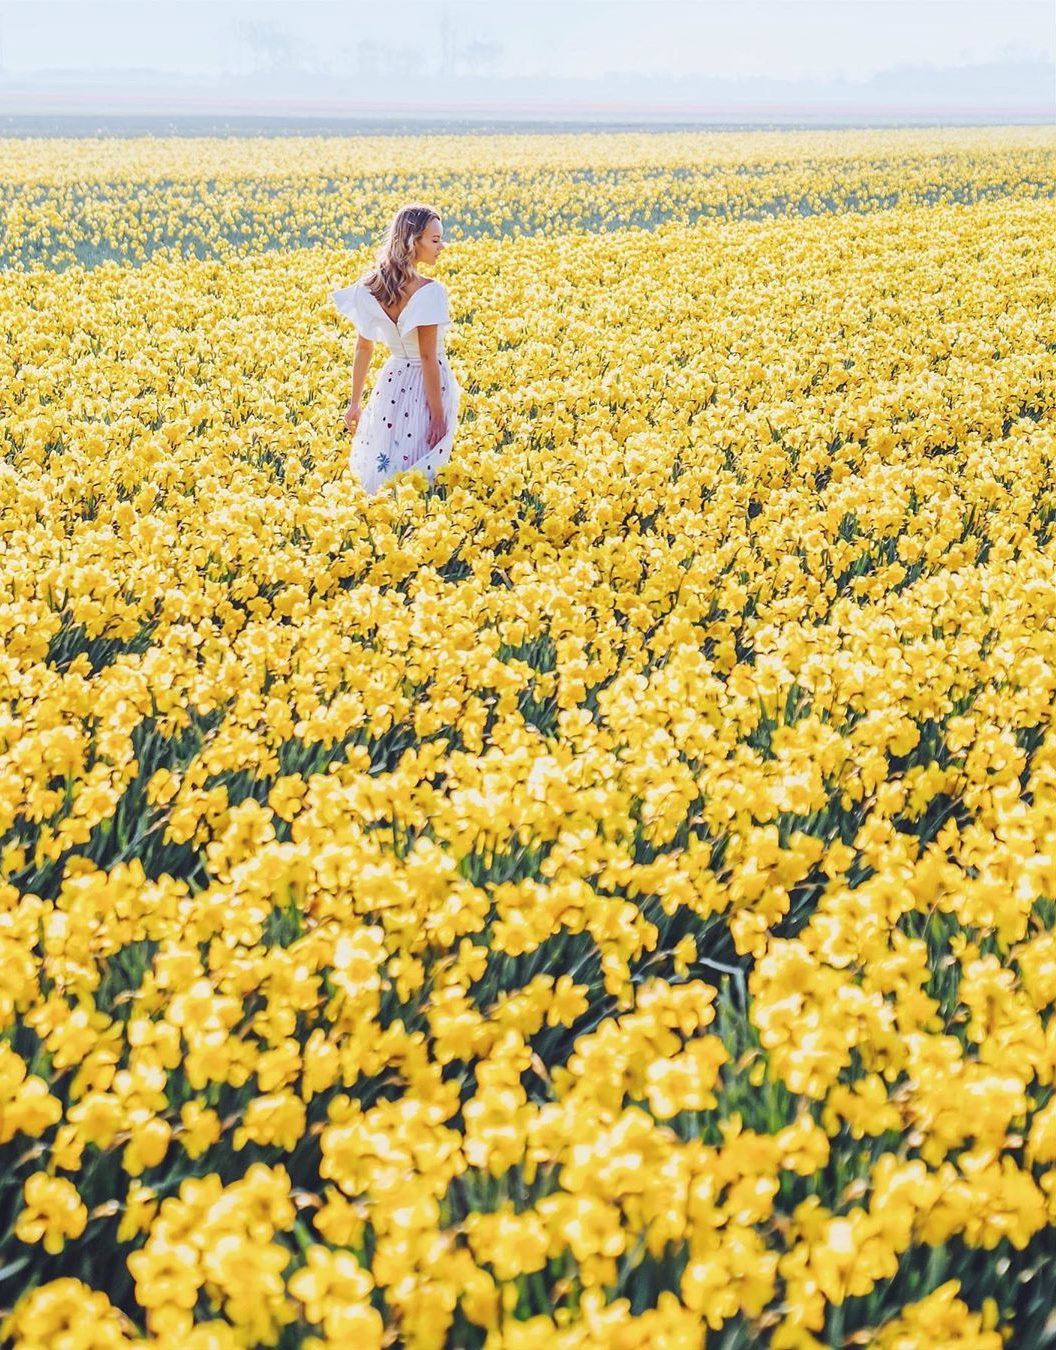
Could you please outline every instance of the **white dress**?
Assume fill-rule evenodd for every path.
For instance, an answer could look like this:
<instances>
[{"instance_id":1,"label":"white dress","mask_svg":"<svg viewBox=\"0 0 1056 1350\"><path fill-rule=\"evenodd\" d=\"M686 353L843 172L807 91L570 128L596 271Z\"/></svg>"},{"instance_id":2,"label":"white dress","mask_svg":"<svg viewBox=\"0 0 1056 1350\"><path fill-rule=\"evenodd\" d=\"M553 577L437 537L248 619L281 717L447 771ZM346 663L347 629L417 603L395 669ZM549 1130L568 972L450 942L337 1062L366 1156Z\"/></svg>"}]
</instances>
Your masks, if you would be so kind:
<instances>
[{"instance_id":1,"label":"white dress","mask_svg":"<svg viewBox=\"0 0 1056 1350\"><path fill-rule=\"evenodd\" d=\"M431 278L412 295L395 323L362 281L330 293L337 311L352 319L361 337L387 345L391 354L380 370L357 427L349 460L368 493L374 493L394 474L411 468L423 470L431 484L437 471L450 460L462 392L448 363L444 347L444 331L451 323L447 292L440 282ZM428 408L416 327L423 324L436 324L442 405L446 416L446 434L432 449L428 449Z\"/></svg>"}]
</instances>

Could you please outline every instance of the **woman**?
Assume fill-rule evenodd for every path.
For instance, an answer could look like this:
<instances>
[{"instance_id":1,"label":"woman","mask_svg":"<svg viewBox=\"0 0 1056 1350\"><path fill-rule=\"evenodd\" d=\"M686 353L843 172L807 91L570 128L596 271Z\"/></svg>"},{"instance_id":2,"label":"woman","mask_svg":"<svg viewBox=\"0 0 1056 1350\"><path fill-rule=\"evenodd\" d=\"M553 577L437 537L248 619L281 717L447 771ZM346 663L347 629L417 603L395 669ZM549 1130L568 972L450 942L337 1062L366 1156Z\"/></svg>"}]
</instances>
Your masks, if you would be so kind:
<instances>
[{"instance_id":1,"label":"woman","mask_svg":"<svg viewBox=\"0 0 1056 1350\"><path fill-rule=\"evenodd\" d=\"M353 285L330 293L337 310L352 319L359 333L353 369L352 400L345 414L345 424L354 435L350 461L368 493L374 493L394 474L410 468L424 470L429 482L451 456L461 392L444 352L443 330L451 324L447 292L438 280L423 277L417 267L434 263L445 246L440 214L428 205L409 204L397 211L386 232L374 267ZM376 340L391 349L364 410L360 399Z\"/></svg>"}]
</instances>

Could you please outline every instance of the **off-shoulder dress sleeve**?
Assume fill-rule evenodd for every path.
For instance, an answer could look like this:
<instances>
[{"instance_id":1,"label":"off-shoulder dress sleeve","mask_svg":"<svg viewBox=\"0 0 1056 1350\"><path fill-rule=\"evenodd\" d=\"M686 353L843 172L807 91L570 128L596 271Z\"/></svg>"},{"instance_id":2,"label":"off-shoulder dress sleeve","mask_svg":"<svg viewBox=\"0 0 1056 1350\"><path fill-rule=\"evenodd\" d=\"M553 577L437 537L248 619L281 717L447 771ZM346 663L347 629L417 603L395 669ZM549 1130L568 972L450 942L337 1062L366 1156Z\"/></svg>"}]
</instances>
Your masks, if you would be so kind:
<instances>
[{"instance_id":1,"label":"off-shoulder dress sleeve","mask_svg":"<svg viewBox=\"0 0 1056 1350\"><path fill-rule=\"evenodd\" d=\"M446 289L439 281L434 280L420 289L412 299L413 312L409 304L406 312L409 321L413 319L408 328L424 325L436 324L445 327L451 324L450 306Z\"/></svg>"},{"instance_id":2,"label":"off-shoulder dress sleeve","mask_svg":"<svg viewBox=\"0 0 1056 1350\"><path fill-rule=\"evenodd\" d=\"M378 308L362 283L356 281L353 285L330 292L331 301L341 314L351 319L360 335L371 341L385 341L388 331L384 319L378 312Z\"/></svg>"}]
</instances>

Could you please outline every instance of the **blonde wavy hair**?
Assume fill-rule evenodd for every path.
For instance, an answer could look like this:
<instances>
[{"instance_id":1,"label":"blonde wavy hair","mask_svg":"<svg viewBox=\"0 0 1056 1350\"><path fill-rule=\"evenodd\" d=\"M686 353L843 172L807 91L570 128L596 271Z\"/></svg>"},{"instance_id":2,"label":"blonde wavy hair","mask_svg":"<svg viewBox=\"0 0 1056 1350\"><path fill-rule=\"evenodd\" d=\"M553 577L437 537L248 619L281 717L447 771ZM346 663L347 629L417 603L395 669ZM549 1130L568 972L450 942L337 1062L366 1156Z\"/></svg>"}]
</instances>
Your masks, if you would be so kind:
<instances>
[{"instance_id":1,"label":"blonde wavy hair","mask_svg":"<svg viewBox=\"0 0 1056 1350\"><path fill-rule=\"evenodd\" d=\"M375 266L363 275L361 281L375 296L383 306L393 307L402 296L407 283L415 269L416 243L433 220L440 220L440 213L432 206L420 202L403 205L395 214L386 230L376 255Z\"/></svg>"}]
</instances>

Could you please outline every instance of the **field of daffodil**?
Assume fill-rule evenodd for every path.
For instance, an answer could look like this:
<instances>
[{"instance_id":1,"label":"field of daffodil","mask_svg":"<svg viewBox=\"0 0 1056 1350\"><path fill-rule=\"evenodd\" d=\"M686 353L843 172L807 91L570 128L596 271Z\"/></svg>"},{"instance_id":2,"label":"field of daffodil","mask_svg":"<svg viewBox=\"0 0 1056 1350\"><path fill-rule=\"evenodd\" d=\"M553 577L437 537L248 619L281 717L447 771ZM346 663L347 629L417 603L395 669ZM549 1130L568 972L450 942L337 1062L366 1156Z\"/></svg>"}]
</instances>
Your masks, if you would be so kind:
<instances>
[{"instance_id":1,"label":"field of daffodil","mask_svg":"<svg viewBox=\"0 0 1056 1350\"><path fill-rule=\"evenodd\" d=\"M408 200L426 200L444 213L448 241L652 228L662 221L736 220L848 210L867 212L900 204L946 203L1048 197L1056 177L1056 148L1051 127L834 132L546 134L337 138L140 138L118 141L0 139L0 267L27 269L116 261L136 263L165 254L178 259L250 256L264 249L345 246L368 257L394 211Z\"/></svg>"},{"instance_id":2,"label":"field of daffodil","mask_svg":"<svg viewBox=\"0 0 1056 1350\"><path fill-rule=\"evenodd\" d=\"M241 141L3 142L0 301L0 1334L18 1350L461 1347L489 1350L1056 1346L1056 235L1056 140L1051 127L880 132ZM405 196L444 210L450 359L465 393L454 458L432 486L412 472L367 498L348 467L347 405L355 334L327 300L371 260L371 235Z\"/></svg>"}]
</instances>

